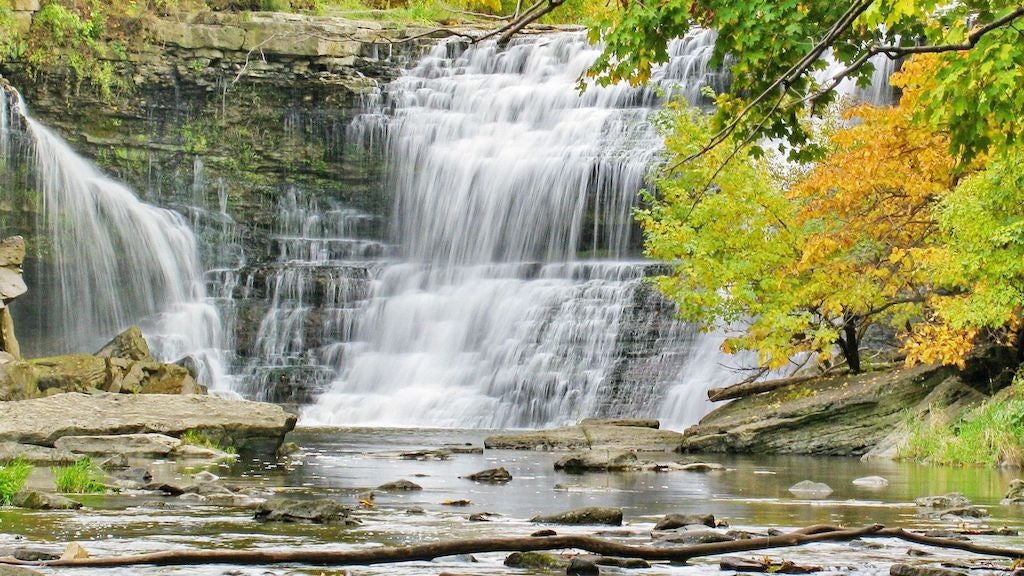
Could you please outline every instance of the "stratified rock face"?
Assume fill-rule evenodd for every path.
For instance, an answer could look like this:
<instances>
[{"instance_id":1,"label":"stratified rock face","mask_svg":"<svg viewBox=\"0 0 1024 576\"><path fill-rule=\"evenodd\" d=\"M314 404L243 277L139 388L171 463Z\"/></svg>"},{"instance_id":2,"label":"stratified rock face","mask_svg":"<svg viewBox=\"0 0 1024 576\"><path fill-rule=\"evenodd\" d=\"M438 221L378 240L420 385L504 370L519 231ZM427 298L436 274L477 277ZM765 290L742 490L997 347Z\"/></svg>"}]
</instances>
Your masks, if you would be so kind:
<instances>
[{"instance_id":1,"label":"stratified rock face","mask_svg":"<svg viewBox=\"0 0 1024 576\"><path fill-rule=\"evenodd\" d=\"M905 421L908 412L939 411L966 400L978 401L984 396L960 382L953 370L946 368L919 367L911 369L832 377L786 387L770 392L736 400L714 411L684 433L681 450L697 452L779 453L852 456L864 454L879 444Z\"/></svg>"},{"instance_id":2,"label":"stratified rock face","mask_svg":"<svg viewBox=\"0 0 1024 576\"><path fill-rule=\"evenodd\" d=\"M5 416L0 422L0 441L9 441L53 447L58 439L67 436L103 436L119 434L154 433L179 436L190 430L202 432L221 445L235 447L240 451L273 454L288 431L294 428L296 417L276 405L193 395L136 395L67 393L36 399L4 403Z\"/></svg>"},{"instance_id":3,"label":"stratified rock face","mask_svg":"<svg viewBox=\"0 0 1024 576\"><path fill-rule=\"evenodd\" d=\"M228 277L210 277L212 297L242 300L247 289L264 290L262 270L285 250L277 239L288 217L278 208L282 197L293 191L325 211L340 206L383 218L389 214L390 202L381 189L379 150L364 146L363 138L349 127L365 99L399 74L403 65L436 39L401 41L426 30L333 18L270 13L210 13L147 21L146 42L107 54L120 87L104 97L64 68L46 68L32 73L19 62L0 63L0 73L23 94L35 117L69 141L73 148L125 183L147 202L181 211L198 236L204 268L224 271ZM77 351L53 337L59 319L46 312L58 286L41 242L25 268L32 290L14 311L26 355L39 356ZM10 199L0 203L0 215L12 228L3 232L23 234L37 248L34 238L46 232L37 228L38 193L11 181ZM243 362L258 352L250 345L269 304L269 297L243 301L227 329L238 336L237 355ZM366 239L383 239L385 226L374 224ZM308 334L317 334L317 318L310 318Z\"/></svg>"}]
</instances>

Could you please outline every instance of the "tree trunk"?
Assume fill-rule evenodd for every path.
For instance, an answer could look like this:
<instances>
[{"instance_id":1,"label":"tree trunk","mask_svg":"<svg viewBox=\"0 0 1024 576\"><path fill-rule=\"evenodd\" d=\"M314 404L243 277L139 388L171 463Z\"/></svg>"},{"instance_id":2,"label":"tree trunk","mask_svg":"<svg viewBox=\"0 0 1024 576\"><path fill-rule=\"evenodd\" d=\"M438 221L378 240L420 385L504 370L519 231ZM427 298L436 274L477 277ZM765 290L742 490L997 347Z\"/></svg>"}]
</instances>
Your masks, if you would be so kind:
<instances>
[{"instance_id":1,"label":"tree trunk","mask_svg":"<svg viewBox=\"0 0 1024 576\"><path fill-rule=\"evenodd\" d=\"M838 344L846 360L851 373L857 374L862 372L860 353L859 347L860 343L857 332L857 316L848 316L844 318L843 334L839 339Z\"/></svg>"}]
</instances>

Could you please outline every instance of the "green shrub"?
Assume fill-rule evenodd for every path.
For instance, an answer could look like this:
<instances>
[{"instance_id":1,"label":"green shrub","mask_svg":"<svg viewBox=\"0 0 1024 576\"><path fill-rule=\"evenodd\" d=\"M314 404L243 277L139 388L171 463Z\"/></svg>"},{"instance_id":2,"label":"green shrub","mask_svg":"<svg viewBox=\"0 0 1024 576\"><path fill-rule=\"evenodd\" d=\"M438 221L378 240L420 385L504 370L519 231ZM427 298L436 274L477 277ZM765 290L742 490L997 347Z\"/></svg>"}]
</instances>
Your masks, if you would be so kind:
<instances>
[{"instance_id":1,"label":"green shrub","mask_svg":"<svg viewBox=\"0 0 1024 576\"><path fill-rule=\"evenodd\" d=\"M7 463L0 465L0 506L8 505L12 502L13 496L23 489L27 479L33 468L32 466L23 460L18 459Z\"/></svg>"},{"instance_id":2,"label":"green shrub","mask_svg":"<svg viewBox=\"0 0 1024 576\"><path fill-rule=\"evenodd\" d=\"M56 467L52 468L58 492L83 494L88 493L102 493L105 489L103 473L95 466L89 458L84 458L70 466Z\"/></svg>"}]
</instances>

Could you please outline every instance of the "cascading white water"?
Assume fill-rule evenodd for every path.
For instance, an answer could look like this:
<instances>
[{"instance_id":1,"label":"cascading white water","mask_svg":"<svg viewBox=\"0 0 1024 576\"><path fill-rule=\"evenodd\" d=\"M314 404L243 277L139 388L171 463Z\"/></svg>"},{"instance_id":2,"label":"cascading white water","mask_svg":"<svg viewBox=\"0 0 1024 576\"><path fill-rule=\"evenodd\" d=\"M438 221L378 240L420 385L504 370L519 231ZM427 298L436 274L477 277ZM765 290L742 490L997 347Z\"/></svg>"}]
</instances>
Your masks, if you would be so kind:
<instances>
[{"instance_id":1,"label":"cascading white water","mask_svg":"<svg viewBox=\"0 0 1024 576\"><path fill-rule=\"evenodd\" d=\"M351 341L354 318L359 314L358 305L368 294L368 260L379 259L388 253L390 247L381 242L369 239L379 225L379 219L354 209L337 206L322 206L298 188L292 188L280 196L277 205L277 229L271 239L277 262L259 268L256 273L260 278L248 277L254 283L246 292L261 290L270 304L259 323L248 358L242 367L238 390L248 397L261 400L308 402L310 394L319 393L333 377L344 343ZM281 396L282 389L291 395Z\"/></svg>"},{"instance_id":2,"label":"cascading white water","mask_svg":"<svg viewBox=\"0 0 1024 576\"><path fill-rule=\"evenodd\" d=\"M47 234L41 262L49 263L56 293L46 295L53 304L52 309L38 312L50 334L58 335L52 346L70 352L92 351L123 328L140 322L157 355L171 361L191 354L201 367L215 365L217 345L221 339L217 311L205 301L195 239L187 223L179 214L141 202L128 188L102 174L95 166L74 153L62 139L30 117L23 101L13 90L0 87L0 142L4 143L0 157L9 165L15 162L13 141L19 138L28 169L21 184L38 192L41 203L41 227ZM209 369L199 376L204 383L216 385L214 372Z\"/></svg>"},{"instance_id":3,"label":"cascading white water","mask_svg":"<svg viewBox=\"0 0 1024 576\"><path fill-rule=\"evenodd\" d=\"M394 228L403 263L383 267L333 388L305 413L307 421L324 423L488 427L553 425L596 415L660 416L678 425L704 413L702 397L705 386L735 377L718 367L699 381L683 378L690 357L717 355L718 341L669 320L670 310L663 310L657 326L638 326L636 317L647 264L628 259L636 250L631 208L662 143L648 119L656 110L655 91L624 86L591 87L581 95L576 89L578 79L599 52L580 35L565 34L518 41L503 51L491 43L459 51L454 44L440 44L415 69L386 88L394 111L385 121L392 192L395 196ZM672 43L672 62L658 73L659 83L696 101L704 84L723 82L722 75L706 68L715 35L705 32ZM700 408L679 418L662 410L662 401L676 384L685 388ZM369 117L368 124L380 123L380 114Z\"/></svg>"}]
</instances>

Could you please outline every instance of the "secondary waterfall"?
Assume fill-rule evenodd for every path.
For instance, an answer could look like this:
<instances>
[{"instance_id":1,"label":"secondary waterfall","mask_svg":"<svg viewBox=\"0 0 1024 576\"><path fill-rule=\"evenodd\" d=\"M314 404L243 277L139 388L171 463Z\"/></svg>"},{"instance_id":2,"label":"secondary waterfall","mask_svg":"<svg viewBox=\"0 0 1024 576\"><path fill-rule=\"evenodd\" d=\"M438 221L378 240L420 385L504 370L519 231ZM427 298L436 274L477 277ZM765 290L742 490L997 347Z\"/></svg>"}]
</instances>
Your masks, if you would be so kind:
<instances>
[{"instance_id":1,"label":"secondary waterfall","mask_svg":"<svg viewBox=\"0 0 1024 576\"><path fill-rule=\"evenodd\" d=\"M387 87L381 110L362 119L365 130L383 127L394 194L393 237L400 250L399 262L380 268L364 311L354 329L355 340L344 347L340 373L328 393L304 414L308 421L337 424L414 425L481 427L538 426L568 423L585 416L659 416L676 425L693 421L705 411L704 389L735 377L719 364L718 341L671 319L672 309L642 279L653 267L638 260L638 239L632 217L633 203L662 144L650 121L659 100L654 89L591 86L581 95L576 88L578 80L599 52L579 34L564 34L516 41L506 50L490 44L465 48L453 43L439 45L413 70ZM672 43L672 63L657 72L660 86L697 102L703 85L724 83L723 75L707 67L715 35L705 32Z\"/></svg>"},{"instance_id":2,"label":"secondary waterfall","mask_svg":"<svg viewBox=\"0 0 1024 576\"><path fill-rule=\"evenodd\" d=\"M13 198L17 191L33 196L25 201L35 204L42 221L37 223L45 232L45 246L29 246L38 256L35 267L25 271L39 281L29 286L39 310L27 310L25 305L17 306L16 313L30 314L39 331L49 336L46 353L91 351L131 324L141 324L157 355L170 361L192 354L203 372L199 380L212 385L220 369L217 351L221 336L217 311L205 301L195 239L188 224L179 214L141 202L130 189L102 174L93 164L74 153L62 139L30 117L21 96L0 84L0 158L4 187Z\"/></svg>"}]
</instances>

